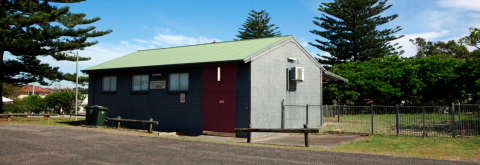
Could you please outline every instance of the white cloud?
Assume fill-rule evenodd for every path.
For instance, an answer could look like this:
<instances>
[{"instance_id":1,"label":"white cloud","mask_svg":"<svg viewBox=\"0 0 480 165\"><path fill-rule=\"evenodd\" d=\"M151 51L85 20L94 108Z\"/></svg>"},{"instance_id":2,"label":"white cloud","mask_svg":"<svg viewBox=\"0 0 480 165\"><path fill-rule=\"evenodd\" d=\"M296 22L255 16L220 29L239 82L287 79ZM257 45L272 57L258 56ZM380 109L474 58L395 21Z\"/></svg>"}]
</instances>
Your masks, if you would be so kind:
<instances>
[{"instance_id":1,"label":"white cloud","mask_svg":"<svg viewBox=\"0 0 480 165\"><path fill-rule=\"evenodd\" d=\"M149 43L149 41L137 39L134 39L134 41L141 43Z\"/></svg>"},{"instance_id":2,"label":"white cloud","mask_svg":"<svg viewBox=\"0 0 480 165\"><path fill-rule=\"evenodd\" d=\"M309 45L308 42L301 42L300 44L304 47L308 46Z\"/></svg>"},{"instance_id":3,"label":"white cloud","mask_svg":"<svg viewBox=\"0 0 480 165\"><path fill-rule=\"evenodd\" d=\"M416 53L415 48L414 50L412 43L408 40L410 39L414 39L419 37L422 38L426 39L428 41L434 41L434 39L445 36L449 34L449 32L448 30L444 30L440 32L431 32L421 33L407 34L402 38L391 42L394 43L399 43L399 46L403 46L403 48L401 49L405 50L405 53L401 56L407 57L414 56Z\"/></svg>"},{"instance_id":4,"label":"white cloud","mask_svg":"<svg viewBox=\"0 0 480 165\"><path fill-rule=\"evenodd\" d=\"M459 8L463 9L480 11L480 1L478 0L440 0L438 3L439 6L442 7L448 7Z\"/></svg>"},{"instance_id":5,"label":"white cloud","mask_svg":"<svg viewBox=\"0 0 480 165\"><path fill-rule=\"evenodd\" d=\"M458 20L458 15L450 11L442 11L426 10L421 13L419 19L417 22L418 25L422 25L424 27L429 27L434 29L437 30L445 29L446 26L450 26L456 24Z\"/></svg>"},{"instance_id":6,"label":"white cloud","mask_svg":"<svg viewBox=\"0 0 480 165\"><path fill-rule=\"evenodd\" d=\"M128 48L130 48L138 50L143 50L148 49L147 47L140 45L136 45L128 43L130 42L124 41L120 41L120 43L124 45Z\"/></svg>"},{"instance_id":7,"label":"white cloud","mask_svg":"<svg viewBox=\"0 0 480 165\"><path fill-rule=\"evenodd\" d=\"M180 46L189 45L193 45L213 42L215 40L216 42L220 42L220 40L212 38L212 39L204 37L199 37L197 38L184 36L182 35L173 35L163 34L159 34L156 36L152 38L155 38L151 41L151 45L152 44L164 47Z\"/></svg>"},{"instance_id":8,"label":"white cloud","mask_svg":"<svg viewBox=\"0 0 480 165\"><path fill-rule=\"evenodd\" d=\"M154 26L153 28L157 33L162 34L169 34L171 30L168 28L161 28Z\"/></svg>"}]
</instances>

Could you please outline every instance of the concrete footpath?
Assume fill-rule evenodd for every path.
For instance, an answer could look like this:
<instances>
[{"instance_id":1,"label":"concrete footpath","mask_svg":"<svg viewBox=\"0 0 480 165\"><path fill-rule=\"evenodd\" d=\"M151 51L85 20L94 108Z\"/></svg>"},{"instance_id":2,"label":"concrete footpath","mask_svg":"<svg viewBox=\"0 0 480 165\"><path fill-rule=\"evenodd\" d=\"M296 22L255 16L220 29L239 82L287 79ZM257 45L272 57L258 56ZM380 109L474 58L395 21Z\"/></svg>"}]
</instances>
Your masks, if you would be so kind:
<instances>
[{"instance_id":1,"label":"concrete footpath","mask_svg":"<svg viewBox=\"0 0 480 165\"><path fill-rule=\"evenodd\" d=\"M286 146L305 146L304 136L305 135L301 134L276 133L252 138L252 143L257 144L268 144ZM365 137L353 135L322 135L310 134L310 146L318 148L331 148L339 145L348 143L364 139ZM164 134L160 133L160 136L179 138L184 138L194 140L198 140L220 142L229 142L246 143L246 138L223 137L219 136L201 135L172 135Z\"/></svg>"}]
</instances>

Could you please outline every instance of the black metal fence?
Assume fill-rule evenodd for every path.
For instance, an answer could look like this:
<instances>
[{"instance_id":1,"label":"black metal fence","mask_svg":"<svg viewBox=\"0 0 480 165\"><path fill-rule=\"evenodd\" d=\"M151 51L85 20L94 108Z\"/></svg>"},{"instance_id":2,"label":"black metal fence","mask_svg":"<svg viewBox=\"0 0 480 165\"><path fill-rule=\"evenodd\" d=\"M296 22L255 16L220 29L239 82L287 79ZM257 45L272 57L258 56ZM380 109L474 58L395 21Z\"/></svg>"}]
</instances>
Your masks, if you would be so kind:
<instances>
[{"instance_id":1,"label":"black metal fence","mask_svg":"<svg viewBox=\"0 0 480 165\"><path fill-rule=\"evenodd\" d=\"M298 121L298 118L304 117L305 123L312 122L312 116L308 116L316 111L322 111L319 116L314 118L319 120L323 124L319 124L322 132L333 133L360 134L372 134L395 135L431 137L476 137L480 136L480 105L466 104L450 106L357 106L333 105L323 105L321 110L318 105L292 106L284 105L282 115L282 124L293 120ZM296 111L295 116L289 116L289 114L295 114L290 111ZM298 111L305 111L305 113L298 113Z\"/></svg>"}]
</instances>

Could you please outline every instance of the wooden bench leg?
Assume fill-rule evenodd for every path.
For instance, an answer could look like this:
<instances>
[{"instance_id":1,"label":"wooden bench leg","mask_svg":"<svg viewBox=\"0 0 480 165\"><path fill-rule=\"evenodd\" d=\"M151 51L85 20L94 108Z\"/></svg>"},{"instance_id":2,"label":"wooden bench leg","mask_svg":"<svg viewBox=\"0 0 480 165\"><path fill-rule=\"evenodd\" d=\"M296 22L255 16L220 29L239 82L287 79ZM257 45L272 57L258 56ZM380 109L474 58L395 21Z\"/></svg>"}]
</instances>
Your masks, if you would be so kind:
<instances>
[{"instance_id":1,"label":"wooden bench leg","mask_svg":"<svg viewBox=\"0 0 480 165\"><path fill-rule=\"evenodd\" d=\"M152 124L149 124L149 126L148 133L152 133ZM153 121L153 118L150 118L150 121Z\"/></svg>"},{"instance_id":2,"label":"wooden bench leg","mask_svg":"<svg viewBox=\"0 0 480 165\"><path fill-rule=\"evenodd\" d=\"M117 122L117 129L120 128L120 122ZM117 116L117 119L121 119L121 116Z\"/></svg>"},{"instance_id":3,"label":"wooden bench leg","mask_svg":"<svg viewBox=\"0 0 480 165\"><path fill-rule=\"evenodd\" d=\"M305 145L306 147L310 147L309 134L310 133L306 132L304 133L305 141ZM304 128L308 128L308 124L304 124Z\"/></svg>"},{"instance_id":4,"label":"wooden bench leg","mask_svg":"<svg viewBox=\"0 0 480 165\"><path fill-rule=\"evenodd\" d=\"M252 132L248 132L247 143L251 143L252 136ZM249 124L249 128L252 128L252 126L253 125Z\"/></svg>"}]
</instances>

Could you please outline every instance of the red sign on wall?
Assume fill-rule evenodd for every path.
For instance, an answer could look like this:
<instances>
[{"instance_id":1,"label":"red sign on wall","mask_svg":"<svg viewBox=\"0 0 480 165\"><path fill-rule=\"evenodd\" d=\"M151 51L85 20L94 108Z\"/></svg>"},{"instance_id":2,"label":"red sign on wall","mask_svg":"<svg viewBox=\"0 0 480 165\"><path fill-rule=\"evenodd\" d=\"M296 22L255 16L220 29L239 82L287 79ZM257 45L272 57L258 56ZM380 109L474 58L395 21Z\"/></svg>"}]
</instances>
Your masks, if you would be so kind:
<instances>
[{"instance_id":1,"label":"red sign on wall","mask_svg":"<svg viewBox=\"0 0 480 165\"><path fill-rule=\"evenodd\" d=\"M183 103L185 102L185 93L180 93L180 102Z\"/></svg>"}]
</instances>

